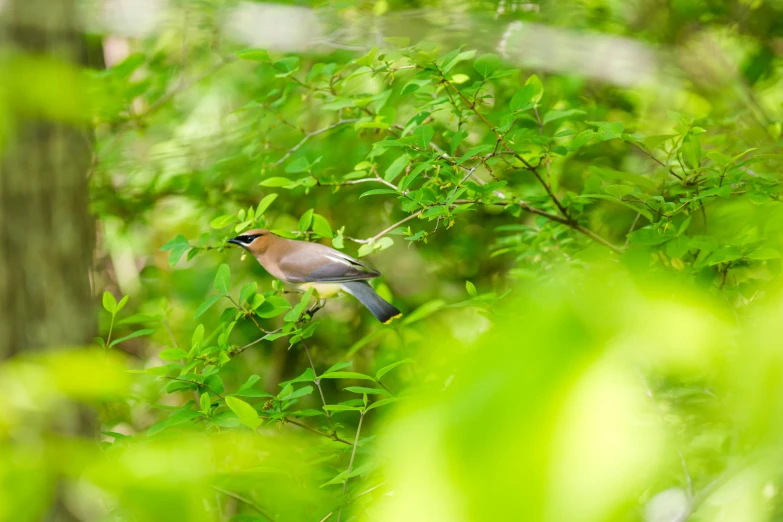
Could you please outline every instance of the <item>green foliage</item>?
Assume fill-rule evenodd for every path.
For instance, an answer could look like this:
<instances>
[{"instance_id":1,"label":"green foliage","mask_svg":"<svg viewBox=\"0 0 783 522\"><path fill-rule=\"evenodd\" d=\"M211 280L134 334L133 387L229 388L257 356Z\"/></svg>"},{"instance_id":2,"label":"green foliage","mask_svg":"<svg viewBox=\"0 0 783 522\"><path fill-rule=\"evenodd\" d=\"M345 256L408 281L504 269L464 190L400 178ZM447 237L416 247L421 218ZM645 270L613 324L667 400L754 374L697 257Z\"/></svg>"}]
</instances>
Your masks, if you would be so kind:
<instances>
[{"instance_id":1,"label":"green foliage","mask_svg":"<svg viewBox=\"0 0 783 522\"><path fill-rule=\"evenodd\" d=\"M137 42L127 59L91 77L99 142L90 180L94 207L107 234L96 288L103 288L99 356L80 351L55 360L16 361L0 368L0 388L11 402L0 414L0 448L24 427L46 434L43 418L69 400L100 407L101 449L42 438L74 464L9 465L0 477L16 488L37 469L51 477L78 477L117 520L562 520L591 522L640 519L655 507L694 513L703 520L771 520L779 509L779 443L778 327L782 235L780 113L764 113L779 101L779 66L737 34L726 35L736 54L750 53L742 86L622 87L541 69L514 67L513 54L487 53L480 42L443 45L392 38L360 53L339 50L323 55L232 48L214 38L215 1L187 8L198 21L186 33ZM406 314L388 326L380 325L351 298L331 300L321 310L314 290L294 295L226 240L253 228L328 245L377 265L385 273L373 286ZM509 17L602 33L637 35L617 2L542 3L541 11L481 14L485 3L459 4L478 16ZM680 2L665 13L671 34L651 25L644 38L674 46L673 33L730 16L706 3ZM401 6L393 2L357 3L350 8L377 18ZM743 13L757 21L759 7L744 1ZM666 489L685 496L672 501L657 495Z\"/></svg>"}]
</instances>

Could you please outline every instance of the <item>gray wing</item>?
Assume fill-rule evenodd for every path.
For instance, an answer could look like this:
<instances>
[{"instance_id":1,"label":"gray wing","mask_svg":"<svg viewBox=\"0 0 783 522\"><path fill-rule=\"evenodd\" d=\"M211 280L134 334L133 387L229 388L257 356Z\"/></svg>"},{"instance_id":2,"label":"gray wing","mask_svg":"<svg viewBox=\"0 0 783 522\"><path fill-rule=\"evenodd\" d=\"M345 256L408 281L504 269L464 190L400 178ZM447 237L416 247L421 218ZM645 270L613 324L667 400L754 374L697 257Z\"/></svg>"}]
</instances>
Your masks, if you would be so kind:
<instances>
[{"instance_id":1,"label":"gray wing","mask_svg":"<svg viewBox=\"0 0 783 522\"><path fill-rule=\"evenodd\" d=\"M382 275L378 271L339 251L316 243L296 242L297 246L280 259L279 266L288 281L294 283L320 282L327 283L335 283L370 279Z\"/></svg>"}]
</instances>

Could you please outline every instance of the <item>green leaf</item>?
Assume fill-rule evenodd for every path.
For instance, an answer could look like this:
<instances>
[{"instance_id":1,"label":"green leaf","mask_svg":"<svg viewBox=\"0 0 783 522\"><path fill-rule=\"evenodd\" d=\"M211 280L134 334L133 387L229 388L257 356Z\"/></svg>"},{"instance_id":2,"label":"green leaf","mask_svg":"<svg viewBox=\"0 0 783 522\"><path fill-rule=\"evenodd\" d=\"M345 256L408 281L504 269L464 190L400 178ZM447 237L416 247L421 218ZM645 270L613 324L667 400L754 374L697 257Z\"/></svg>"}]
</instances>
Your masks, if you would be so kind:
<instances>
[{"instance_id":1,"label":"green leaf","mask_svg":"<svg viewBox=\"0 0 783 522\"><path fill-rule=\"evenodd\" d=\"M300 219L298 224L298 228L299 232L303 234L307 232L312 224L313 218L313 213L314 213L313 209L309 209L302 215Z\"/></svg>"},{"instance_id":2,"label":"green leaf","mask_svg":"<svg viewBox=\"0 0 783 522\"><path fill-rule=\"evenodd\" d=\"M423 149L427 149L434 135L434 130L431 126L427 125L417 127L412 134L413 142L421 148Z\"/></svg>"},{"instance_id":3,"label":"green leaf","mask_svg":"<svg viewBox=\"0 0 783 522\"><path fill-rule=\"evenodd\" d=\"M209 410L211 406L211 402L210 397L208 392L205 392L201 394L199 402L201 407L201 410L205 412L209 411Z\"/></svg>"},{"instance_id":4,"label":"green leaf","mask_svg":"<svg viewBox=\"0 0 783 522\"><path fill-rule=\"evenodd\" d=\"M544 125L551 122L556 120L570 117L576 115L582 115L587 113L583 110L575 109L561 111L559 110L551 110L547 112L542 121Z\"/></svg>"},{"instance_id":5,"label":"green leaf","mask_svg":"<svg viewBox=\"0 0 783 522\"><path fill-rule=\"evenodd\" d=\"M236 56L241 59L246 60L263 62L269 60L269 55L266 50L258 49L248 49L236 52Z\"/></svg>"},{"instance_id":6,"label":"green leaf","mask_svg":"<svg viewBox=\"0 0 783 522\"><path fill-rule=\"evenodd\" d=\"M259 185L269 187L285 187L294 183L289 178L279 177L271 177L265 179L261 181Z\"/></svg>"},{"instance_id":7,"label":"green leaf","mask_svg":"<svg viewBox=\"0 0 783 522\"><path fill-rule=\"evenodd\" d=\"M230 269L227 264L221 264L218 269L214 281L214 288L218 291L225 295L228 295L230 291Z\"/></svg>"},{"instance_id":8,"label":"green leaf","mask_svg":"<svg viewBox=\"0 0 783 522\"><path fill-rule=\"evenodd\" d=\"M258 287L256 282L245 283L242 288L239 295L239 303L242 304L246 302L249 298L257 293Z\"/></svg>"},{"instance_id":9,"label":"green leaf","mask_svg":"<svg viewBox=\"0 0 783 522\"><path fill-rule=\"evenodd\" d=\"M384 176L384 180L388 182L393 182L396 177L410 164L410 157L406 154L401 154L386 170Z\"/></svg>"},{"instance_id":10,"label":"green leaf","mask_svg":"<svg viewBox=\"0 0 783 522\"><path fill-rule=\"evenodd\" d=\"M653 246L662 244L676 237L675 233L672 231L663 232L649 228L642 228L628 235L629 240L631 244L642 246Z\"/></svg>"},{"instance_id":11,"label":"green leaf","mask_svg":"<svg viewBox=\"0 0 783 522\"><path fill-rule=\"evenodd\" d=\"M269 194L262 199L257 208L255 214L257 220L265 212L278 196L275 192L274 194Z\"/></svg>"},{"instance_id":12,"label":"green leaf","mask_svg":"<svg viewBox=\"0 0 783 522\"><path fill-rule=\"evenodd\" d=\"M684 138L680 148L684 159L686 163L690 168L695 169L699 168L702 156L699 138L691 134L687 134Z\"/></svg>"},{"instance_id":13,"label":"green leaf","mask_svg":"<svg viewBox=\"0 0 783 522\"><path fill-rule=\"evenodd\" d=\"M466 281L466 289L469 295L473 297L477 296L477 291L474 284L470 281Z\"/></svg>"},{"instance_id":14,"label":"green leaf","mask_svg":"<svg viewBox=\"0 0 783 522\"><path fill-rule=\"evenodd\" d=\"M360 195L360 199L366 196L377 195L393 194L397 194L397 191L396 191L392 189L373 189L363 193Z\"/></svg>"},{"instance_id":15,"label":"green leaf","mask_svg":"<svg viewBox=\"0 0 783 522\"><path fill-rule=\"evenodd\" d=\"M110 344L112 347L120 343L133 338L149 335L156 331L153 329L143 329L145 330L140 330L132 333L126 336L112 341Z\"/></svg>"},{"instance_id":16,"label":"green leaf","mask_svg":"<svg viewBox=\"0 0 783 522\"><path fill-rule=\"evenodd\" d=\"M446 304L443 300L437 299L425 303L402 319L402 324L407 325L412 324L425 318L431 315L444 307Z\"/></svg>"},{"instance_id":17,"label":"green leaf","mask_svg":"<svg viewBox=\"0 0 783 522\"><path fill-rule=\"evenodd\" d=\"M323 373L328 373L337 371L352 366L353 362L338 362L333 365L328 369Z\"/></svg>"},{"instance_id":18,"label":"green leaf","mask_svg":"<svg viewBox=\"0 0 783 522\"><path fill-rule=\"evenodd\" d=\"M162 246L160 250L165 251L170 251L170 255L168 260L170 267L175 267L182 255L191 248L189 242L183 235L180 234Z\"/></svg>"},{"instance_id":19,"label":"green leaf","mask_svg":"<svg viewBox=\"0 0 783 522\"><path fill-rule=\"evenodd\" d=\"M533 100L534 95L536 95L536 86L532 85L525 85L514 94L509 104L512 111L523 111L534 107L535 104Z\"/></svg>"},{"instance_id":20,"label":"green leaf","mask_svg":"<svg viewBox=\"0 0 783 522\"><path fill-rule=\"evenodd\" d=\"M474 69L485 78L489 77L500 65L500 61L499 56L489 53L483 55L476 59L473 65Z\"/></svg>"},{"instance_id":21,"label":"green leaf","mask_svg":"<svg viewBox=\"0 0 783 522\"><path fill-rule=\"evenodd\" d=\"M314 390L313 386L308 385L296 390L292 393L286 396L280 398L280 400L291 400L305 396L311 394Z\"/></svg>"},{"instance_id":22,"label":"green leaf","mask_svg":"<svg viewBox=\"0 0 783 522\"><path fill-rule=\"evenodd\" d=\"M330 372L326 373L320 376L320 379L346 379L367 380L374 381L374 379L370 376L355 372L349 372L338 371L334 372Z\"/></svg>"},{"instance_id":23,"label":"green leaf","mask_svg":"<svg viewBox=\"0 0 783 522\"><path fill-rule=\"evenodd\" d=\"M297 67L300 59L296 56L291 56L282 59L274 63L274 67L284 72L289 73L294 71Z\"/></svg>"},{"instance_id":24,"label":"green leaf","mask_svg":"<svg viewBox=\"0 0 783 522\"><path fill-rule=\"evenodd\" d=\"M172 348L161 351L158 356L163 360L170 361L174 361L183 359L187 359L187 352L179 348Z\"/></svg>"},{"instance_id":25,"label":"green leaf","mask_svg":"<svg viewBox=\"0 0 783 522\"><path fill-rule=\"evenodd\" d=\"M213 219L210 223L210 227L214 229L219 229L224 228L232 224L236 220L235 216L231 215L223 215Z\"/></svg>"},{"instance_id":26,"label":"green leaf","mask_svg":"<svg viewBox=\"0 0 783 522\"><path fill-rule=\"evenodd\" d=\"M543 96L544 92L544 88L543 84L540 79L537 75L533 74L526 80L525 86L531 86L533 92L531 97L531 101L536 104L540 102Z\"/></svg>"},{"instance_id":27,"label":"green leaf","mask_svg":"<svg viewBox=\"0 0 783 522\"><path fill-rule=\"evenodd\" d=\"M757 260L762 260L777 259L781 257L781 255L779 251L775 249L766 247L762 247L757 249L746 256L750 259Z\"/></svg>"},{"instance_id":28,"label":"green leaf","mask_svg":"<svg viewBox=\"0 0 783 522\"><path fill-rule=\"evenodd\" d=\"M115 314L122 310L127 303L129 299L129 296L125 295L127 296L122 297L121 299L115 308Z\"/></svg>"},{"instance_id":29,"label":"green leaf","mask_svg":"<svg viewBox=\"0 0 783 522\"><path fill-rule=\"evenodd\" d=\"M233 396L227 396L225 399L226 404L237 416L240 422L251 428L256 428L262 423L257 412L251 405L244 401Z\"/></svg>"},{"instance_id":30,"label":"green leaf","mask_svg":"<svg viewBox=\"0 0 783 522\"><path fill-rule=\"evenodd\" d=\"M312 226L313 232L322 237L333 238L334 236L333 232L329 224L328 220L324 217L318 214L314 214Z\"/></svg>"},{"instance_id":31,"label":"green leaf","mask_svg":"<svg viewBox=\"0 0 783 522\"><path fill-rule=\"evenodd\" d=\"M393 363L382 368L376 373L375 380L379 380L386 374L392 370L404 364L413 363L413 360L409 358L404 359L404 360Z\"/></svg>"},{"instance_id":32,"label":"green leaf","mask_svg":"<svg viewBox=\"0 0 783 522\"><path fill-rule=\"evenodd\" d=\"M191 347L195 347L199 345L203 342L204 336L204 332L205 330L203 324L199 324L194 331L191 340Z\"/></svg>"},{"instance_id":33,"label":"green leaf","mask_svg":"<svg viewBox=\"0 0 783 522\"><path fill-rule=\"evenodd\" d=\"M102 305L105 310L113 315L116 313L117 303L115 298L111 292L105 291L102 297Z\"/></svg>"},{"instance_id":34,"label":"green leaf","mask_svg":"<svg viewBox=\"0 0 783 522\"><path fill-rule=\"evenodd\" d=\"M344 390L354 393L361 394L375 394L390 395L386 390L378 388L372 388L352 386L344 388Z\"/></svg>"},{"instance_id":35,"label":"green leaf","mask_svg":"<svg viewBox=\"0 0 783 522\"><path fill-rule=\"evenodd\" d=\"M402 400L402 398L398 397L391 397L384 399L380 400L373 403L368 407L367 406L366 411L369 411L376 408Z\"/></svg>"},{"instance_id":36,"label":"green leaf","mask_svg":"<svg viewBox=\"0 0 783 522\"><path fill-rule=\"evenodd\" d=\"M196 310L194 315L194 319L198 318L202 315L213 305L224 296L220 295L216 295L218 296L213 296L209 298L200 305Z\"/></svg>"},{"instance_id":37,"label":"green leaf","mask_svg":"<svg viewBox=\"0 0 783 522\"><path fill-rule=\"evenodd\" d=\"M714 252L718 250L719 244L716 238L709 236L702 235L690 238L689 245L690 248L710 252Z\"/></svg>"},{"instance_id":38,"label":"green leaf","mask_svg":"<svg viewBox=\"0 0 783 522\"><path fill-rule=\"evenodd\" d=\"M635 191L634 187L623 185L610 185L603 188L609 194L619 199Z\"/></svg>"},{"instance_id":39,"label":"green leaf","mask_svg":"<svg viewBox=\"0 0 783 522\"><path fill-rule=\"evenodd\" d=\"M624 124L621 122L587 122L598 126L598 130L595 134L595 138L601 141L607 141L613 139L621 139L624 128Z\"/></svg>"},{"instance_id":40,"label":"green leaf","mask_svg":"<svg viewBox=\"0 0 783 522\"><path fill-rule=\"evenodd\" d=\"M286 166L285 171L287 173L295 173L304 172L309 170L311 165L309 161L306 157L302 156L302 157L297 158L292 162Z\"/></svg>"}]
</instances>

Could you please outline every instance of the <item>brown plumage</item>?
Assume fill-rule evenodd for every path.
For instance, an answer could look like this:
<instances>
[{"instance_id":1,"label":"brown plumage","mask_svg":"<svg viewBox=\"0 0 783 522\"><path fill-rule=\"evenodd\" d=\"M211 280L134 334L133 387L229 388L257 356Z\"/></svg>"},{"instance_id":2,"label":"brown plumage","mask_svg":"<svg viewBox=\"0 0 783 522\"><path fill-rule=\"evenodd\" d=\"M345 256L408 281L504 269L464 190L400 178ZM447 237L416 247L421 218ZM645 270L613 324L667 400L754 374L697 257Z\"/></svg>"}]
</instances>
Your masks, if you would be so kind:
<instances>
[{"instance_id":1,"label":"brown plumage","mask_svg":"<svg viewBox=\"0 0 783 522\"><path fill-rule=\"evenodd\" d=\"M283 238L263 229L256 229L244 233L227 241L244 249L253 255L264 268L275 278L304 290L313 287L320 297L332 296L342 290L355 297L370 310L377 319L385 324L402 315L399 310L381 298L366 280L381 276L380 272L361 262L339 251L320 244Z\"/></svg>"}]
</instances>

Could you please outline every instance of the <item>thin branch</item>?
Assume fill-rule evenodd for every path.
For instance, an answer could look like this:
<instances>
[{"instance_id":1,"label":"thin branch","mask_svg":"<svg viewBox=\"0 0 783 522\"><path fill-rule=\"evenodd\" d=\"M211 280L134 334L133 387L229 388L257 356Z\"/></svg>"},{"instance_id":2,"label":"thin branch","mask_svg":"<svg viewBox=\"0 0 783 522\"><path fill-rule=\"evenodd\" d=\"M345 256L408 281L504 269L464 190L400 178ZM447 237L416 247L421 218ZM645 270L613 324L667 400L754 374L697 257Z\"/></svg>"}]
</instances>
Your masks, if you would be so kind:
<instances>
[{"instance_id":1,"label":"thin branch","mask_svg":"<svg viewBox=\"0 0 783 522\"><path fill-rule=\"evenodd\" d=\"M348 237L344 237L347 239L357 243L366 244L376 241L387 234L403 224L418 217L420 215L426 210L422 209L406 217L370 238L366 239L357 239Z\"/></svg>"},{"instance_id":2,"label":"thin branch","mask_svg":"<svg viewBox=\"0 0 783 522\"><path fill-rule=\"evenodd\" d=\"M517 159L529 170L533 173L544 188L552 201L563 215L567 217L570 215L537 170L536 167L529 163L526 159L516 152L506 143L505 138L486 118L475 106L475 104L471 103L452 83L441 74L444 83L455 92L478 118L495 134L497 138L513 156Z\"/></svg>"},{"instance_id":3,"label":"thin branch","mask_svg":"<svg viewBox=\"0 0 783 522\"><path fill-rule=\"evenodd\" d=\"M174 377L162 376L165 378L171 380L188 383L196 385L197 387L201 387L205 388L213 394L221 399L224 399L224 397L209 386L203 383L199 383L195 381Z\"/></svg>"},{"instance_id":4,"label":"thin branch","mask_svg":"<svg viewBox=\"0 0 783 522\"><path fill-rule=\"evenodd\" d=\"M663 167L666 168L671 175L682 181L684 178L679 175L673 171L672 167L667 167L667 165L656 157L650 152L641 146L634 142L630 142L632 145Z\"/></svg>"},{"instance_id":5,"label":"thin branch","mask_svg":"<svg viewBox=\"0 0 783 522\"><path fill-rule=\"evenodd\" d=\"M528 204L520 200L519 204L525 211L542 216L548 219L565 225L589 237L595 241L609 248L616 253L622 253L623 249L614 245L594 232L579 224L571 218L566 218L553 214L544 211L528 205Z\"/></svg>"},{"instance_id":6,"label":"thin branch","mask_svg":"<svg viewBox=\"0 0 783 522\"><path fill-rule=\"evenodd\" d=\"M304 429L334 441L342 443L348 445L352 444L348 441L341 438L335 434L331 434L320 431L310 427L304 424L286 417L282 420L286 423L289 423L300 427Z\"/></svg>"},{"instance_id":7,"label":"thin branch","mask_svg":"<svg viewBox=\"0 0 783 522\"><path fill-rule=\"evenodd\" d=\"M321 380L319 378L312 358L309 351L308 347L303 338L302 337L301 341L308 359L312 373L313 371L314 382L319 392L322 402L323 406L326 407L327 405L321 384ZM331 430L334 430L334 426L331 419L331 414L328 410L324 410Z\"/></svg>"},{"instance_id":8,"label":"thin branch","mask_svg":"<svg viewBox=\"0 0 783 522\"><path fill-rule=\"evenodd\" d=\"M285 155L276 161L273 166L277 167L287 159L306 143L311 138L318 135L348 123L354 123L360 120L358 119L347 119L343 120L340 120L328 126L306 134L300 142L286 152Z\"/></svg>"},{"instance_id":9,"label":"thin branch","mask_svg":"<svg viewBox=\"0 0 783 522\"><path fill-rule=\"evenodd\" d=\"M377 182L383 184L396 191L399 190L397 186L389 182L378 176L371 178L365 178L353 180L337 181L330 182L316 181L317 185L322 186L334 186L353 185L370 182Z\"/></svg>"},{"instance_id":10,"label":"thin branch","mask_svg":"<svg viewBox=\"0 0 783 522\"><path fill-rule=\"evenodd\" d=\"M222 494L241 502L249 507L258 513L271 522L275 522L275 519L263 511L250 500L243 497L235 493L223 489L216 486L212 486L214 490Z\"/></svg>"},{"instance_id":11,"label":"thin branch","mask_svg":"<svg viewBox=\"0 0 783 522\"><path fill-rule=\"evenodd\" d=\"M350 474L352 470L361 430L364 416L365 416L365 411L360 411L360 419L359 423L357 427L355 438L346 476L344 484L343 494L345 498L347 491L347 485L350 478ZM338 522L340 522L340 518L342 513L342 506L338 515Z\"/></svg>"}]
</instances>

